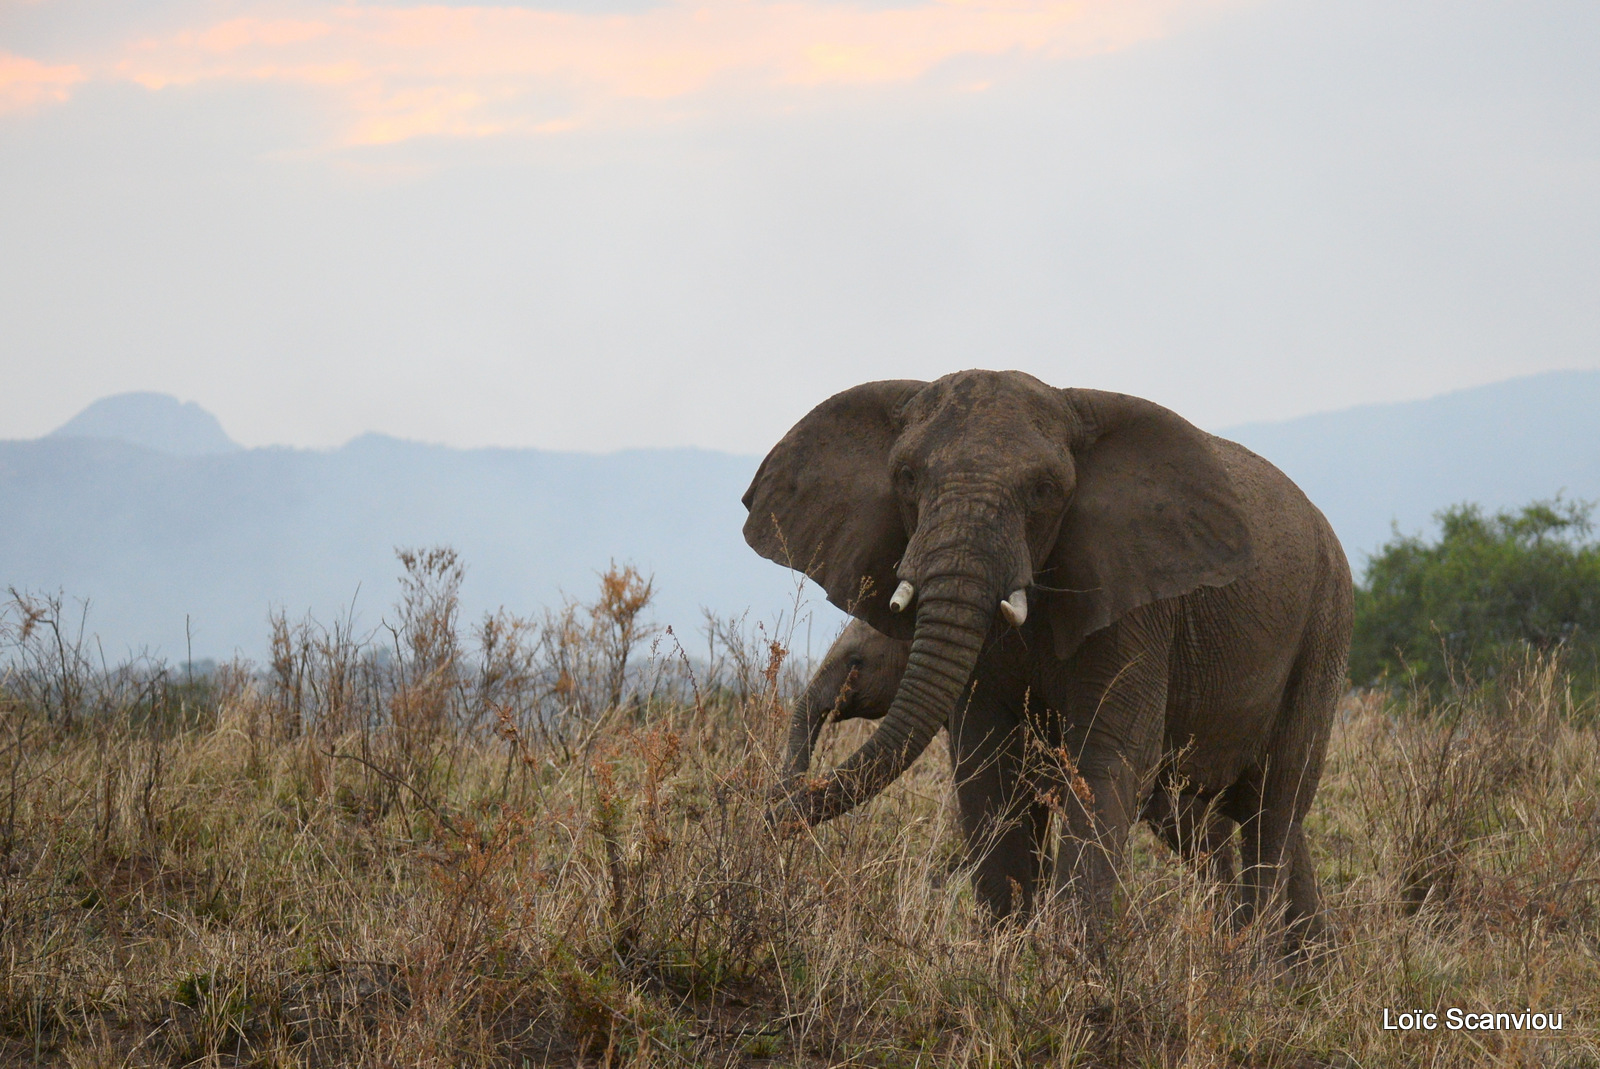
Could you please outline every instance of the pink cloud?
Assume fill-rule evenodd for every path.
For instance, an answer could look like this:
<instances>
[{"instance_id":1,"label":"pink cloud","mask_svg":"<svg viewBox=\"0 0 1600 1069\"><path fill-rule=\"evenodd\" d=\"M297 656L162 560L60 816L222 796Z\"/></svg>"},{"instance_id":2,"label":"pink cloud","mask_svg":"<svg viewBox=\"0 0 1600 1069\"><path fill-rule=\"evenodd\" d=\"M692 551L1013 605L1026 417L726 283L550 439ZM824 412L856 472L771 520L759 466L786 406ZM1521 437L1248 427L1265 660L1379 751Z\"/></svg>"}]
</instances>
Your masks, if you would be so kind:
<instances>
[{"instance_id":1,"label":"pink cloud","mask_svg":"<svg viewBox=\"0 0 1600 1069\"><path fill-rule=\"evenodd\" d=\"M231 79L327 86L345 112L348 143L384 143L425 135L474 136L567 129L604 115L608 107L701 96L713 106L717 90L793 93L820 86L863 86L914 81L953 57L1026 54L1058 59L1110 51L1170 33L1179 23L1237 0L934 0L888 11L801 0L683 0L634 14L596 15L514 8L391 8L378 5L330 7L317 18L272 18L267 3L255 15L129 43L91 69L96 76L126 79L152 89ZM42 75L19 76L20 93L61 100L79 68L32 66L40 72L73 72L71 80L41 81Z\"/></svg>"}]
</instances>

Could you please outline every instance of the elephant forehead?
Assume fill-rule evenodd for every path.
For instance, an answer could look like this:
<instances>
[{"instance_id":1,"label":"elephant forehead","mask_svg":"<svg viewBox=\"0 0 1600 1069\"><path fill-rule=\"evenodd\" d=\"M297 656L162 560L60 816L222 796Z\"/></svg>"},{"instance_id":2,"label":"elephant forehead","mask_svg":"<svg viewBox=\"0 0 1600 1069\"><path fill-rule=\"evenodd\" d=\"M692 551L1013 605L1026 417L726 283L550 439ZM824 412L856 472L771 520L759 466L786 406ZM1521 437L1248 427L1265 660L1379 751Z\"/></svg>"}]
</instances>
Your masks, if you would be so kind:
<instances>
[{"instance_id":1,"label":"elephant forehead","mask_svg":"<svg viewBox=\"0 0 1600 1069\"><path fill-rule=\"evenodd\" d=\"M1067 423L1069 412L1059 392L1020 372L965 371L939 379L910 399L902 413L900 452L904 458L913 454L935 463L979 460L989 468L1053 457L1065 460L1071 432Z\"/></svg>"}]
</instances>

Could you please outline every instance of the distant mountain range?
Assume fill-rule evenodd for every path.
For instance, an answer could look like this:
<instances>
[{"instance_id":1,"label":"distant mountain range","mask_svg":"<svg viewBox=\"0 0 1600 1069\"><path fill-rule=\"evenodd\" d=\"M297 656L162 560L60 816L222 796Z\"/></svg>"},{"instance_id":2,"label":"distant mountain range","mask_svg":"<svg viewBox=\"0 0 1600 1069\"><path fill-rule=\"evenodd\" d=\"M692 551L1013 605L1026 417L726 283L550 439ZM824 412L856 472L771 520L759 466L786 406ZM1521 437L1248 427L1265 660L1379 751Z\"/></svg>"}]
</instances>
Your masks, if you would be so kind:
<instances>
[{"instance_id":1,"label":"distant mountain range","mask_svg":"<svg viewBox=\"0 0 1600 1069\"><path fill-rule=\"evenodd\" d=\"M1331 519L1358 574L1363 560L1390 538L1395 527L1407 534L1434 531L1433 514L1452 504L1469 500L1490 509L1510 508L1563 493L1568 499L1600 500L1600 371L1559 371L1505 381L1417 401L1363 406L1276 423L1249 424L1220 431L1279 465Z\"/></svg>"},{"instance_id":2,"label":"distant mountain range","mask_svg":"<svg viewBox=\"0 0 1600 1069\"><path fill-rule=\"evenodd\" d=\"M358 625L375 628L398 595L396 548L451 544L468 567L463 590L463 624L496 607L535 616L567 595L591 600L610 561L633 564L656 581L655 615L694 649L703 605L727 616L753 610L752 620L792 612L797 583L786 571L759 558L742 543L742 496L759 460L691 449L641 450L601 456L522 449L460 450L368 434L330 452L281 448L238 449L203 410L144 394L104 399L44 439L0 442L0 587L53 591L91 600L88 622L112 660L142 648L181 661L192 633L194 657L261 656L267 647L269 609L330 622L354 605ZM832 623L818 629L818 643L831 634Z\"/></svg>"},{"instance_id":3,"label":"distant mountain range","mask_svg":"<svg viewBox=\"0 0 1600 1069\"><path fill-rule=\"evenodd\" d=\"M458 450L368 434L332 451L239 448L205 410L163 395L135 394L102 399L44 439L0 442L0 586L53 591L91 600L89 623L111 659L142 648L178 661L185 656L187 615L196 657L263 654L270 607L330 620L354 604L358 620L375 627L397 593L395 547L452 544L469 567L463 597L466 621L499 605L530 615L568 595L589 598L609 561L631 562L656 579L656 616L689 640L701 623L701 608L767 620L794 607L795 581L743 545L740 498L760 459L692 449L639 450L598 456L519 449ZM1600 499L1600 372L1554 372L1407 403L1371 406L1221 431L1281 465L1329 515L1356 567L1398 527L1407 533L1429 529L1433 512L1462 500L1503 508L1563 492L1574 498ZM812 642L824 642L838 615L817 598Z\"/></svg>"}]
</instances>

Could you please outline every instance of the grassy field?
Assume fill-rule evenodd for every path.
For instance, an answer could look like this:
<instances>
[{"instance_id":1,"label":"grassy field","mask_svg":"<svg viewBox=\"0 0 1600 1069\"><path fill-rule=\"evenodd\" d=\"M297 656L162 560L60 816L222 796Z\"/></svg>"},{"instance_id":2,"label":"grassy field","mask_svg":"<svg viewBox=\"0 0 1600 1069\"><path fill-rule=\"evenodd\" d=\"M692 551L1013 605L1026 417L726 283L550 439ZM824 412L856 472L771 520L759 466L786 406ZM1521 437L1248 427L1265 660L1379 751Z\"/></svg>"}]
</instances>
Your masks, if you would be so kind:
<instances>
[{"instance_id":1,"label":"grassy field","mask_svg":"<svg viewBox=\"0 0 1600 1069\"><path fill-rule=\"evenodd\" d=\"M0 621L12 667L0 697L0 1065L515 1066L531 1065L1600 1066L1600 734L1592 708L1574 707L1558 667L1535 660L1483 696L1436 704L1355 694L1341 708L1311 833L1336 939L1319 961L1292 973L1278 966L1270 925L1233 934L1215 920L1224 900L1139 831L1106 955L1087 957L1066 920L1047 911L1025 926L995 931L978 922L956 844L940 744L879 801L808 836L777 841L760 820L798 673L783 636L722 624L688 642L639 625L649 589L630 572L613 570L595 604L462 627L454 610L459 565L438 552L408 556L402 601L378 635L277 620L269 665L225 667L201 680L148 663L109 670L91 662L58 604L15 596ZM1561 1012L1560 1033L1450 1031L1448 1009ZM1439 1012L1436 1031L1385 1031L1384 1010ZM831 735L825 760L860 736L849 724Z\"/></svg>"}]
</instances>

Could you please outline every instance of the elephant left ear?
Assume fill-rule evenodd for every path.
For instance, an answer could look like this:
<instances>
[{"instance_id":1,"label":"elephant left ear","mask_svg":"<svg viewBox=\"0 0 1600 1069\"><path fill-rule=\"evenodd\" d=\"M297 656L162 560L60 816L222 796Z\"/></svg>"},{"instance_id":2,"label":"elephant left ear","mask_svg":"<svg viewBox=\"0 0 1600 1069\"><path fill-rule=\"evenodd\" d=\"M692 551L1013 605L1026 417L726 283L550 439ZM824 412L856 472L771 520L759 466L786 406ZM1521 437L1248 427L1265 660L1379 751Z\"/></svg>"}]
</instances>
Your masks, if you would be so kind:
<instances>
[{"instance_id":1,"label":"elephant left ear","mask_svg":"<svg viewBox=\"0 0 1600 1069\"><path fill-rule=\"evenodd\" d=\"M1237 489L1212 437L1169 410L1139 397L1075 388L1062 392L1079 422L1072 445L1078 480L1053 551L1038 579L1052 590L1048 602L1056 654L1068 658L1087 636L1145 604L1184 594L1203 586L1225 586L1245 572L1252 558L1249 529Z\"/></svg>"}]
</instances>

